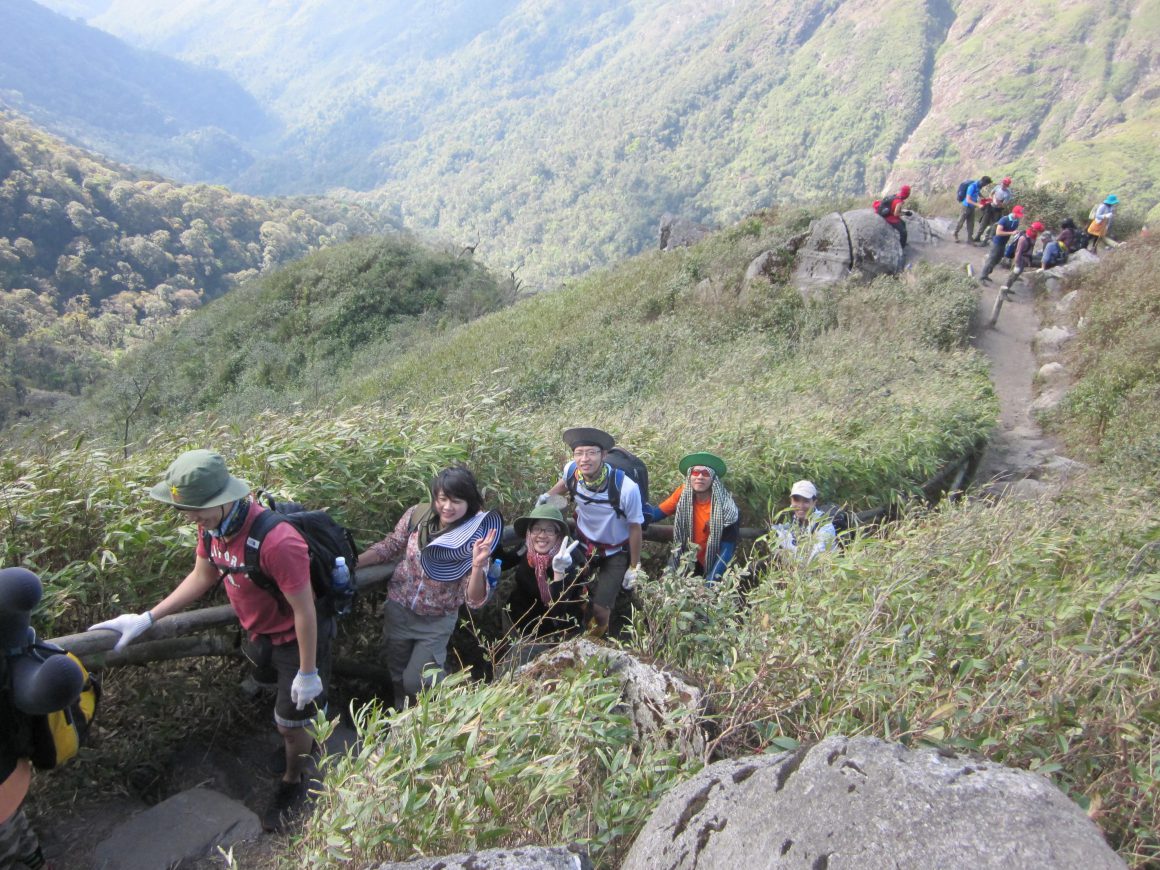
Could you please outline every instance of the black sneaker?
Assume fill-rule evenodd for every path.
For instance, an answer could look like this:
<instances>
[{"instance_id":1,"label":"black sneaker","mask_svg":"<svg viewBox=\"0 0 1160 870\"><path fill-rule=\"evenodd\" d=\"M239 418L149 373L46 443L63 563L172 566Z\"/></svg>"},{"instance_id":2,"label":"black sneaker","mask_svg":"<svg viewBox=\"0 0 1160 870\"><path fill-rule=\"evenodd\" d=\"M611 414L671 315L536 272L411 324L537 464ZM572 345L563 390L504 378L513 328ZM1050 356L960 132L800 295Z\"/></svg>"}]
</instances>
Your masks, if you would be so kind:
<instances>
[{"instance_id":1,"label":"black sneaker","mask_svg":"<svg viewBox=\"0 0 1160 870\"><path fill-rule=\"evenodd\" d=\"M991 278L988 276L983 275L979 279L980 281L988 284L993 283Z\"/></svg>"},{"instance_id":2,"label":"black sneaker","mask_svg":"<svg viewBox=\"0 0 1160 870\"><path fill-rule=\"evenodd\" d=\"M264 815L262 822L264 831L273 833L283 831L286 825L300 814L306 802L307 794L305 782L289 783L283 781L278 783L271 802Z\"/></svg>"}]
</instances>

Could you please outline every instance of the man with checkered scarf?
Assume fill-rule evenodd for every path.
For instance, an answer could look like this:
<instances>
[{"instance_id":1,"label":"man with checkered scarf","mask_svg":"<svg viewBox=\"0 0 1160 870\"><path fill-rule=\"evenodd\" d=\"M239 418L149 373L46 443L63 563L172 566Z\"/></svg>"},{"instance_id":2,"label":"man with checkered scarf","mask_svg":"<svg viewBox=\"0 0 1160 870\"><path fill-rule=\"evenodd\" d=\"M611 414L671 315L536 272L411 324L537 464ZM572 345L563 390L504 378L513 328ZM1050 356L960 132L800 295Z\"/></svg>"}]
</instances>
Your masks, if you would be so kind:
<instances>
[{"instance_id":1,"label":"man with checkered scarf","mask_svg":"<svg viewBox=\"0 0 1160 870\"><path fill-rule=\"evenodd\" d=\"M644 505L644 511L649 521L656 522L670 516L674 517L674 564L689 549L690 541L696 548L695 575L706 577L706 584L710 585L718 581L734 555L740 531L740 515L734 500L721 481L727 470L724 460L708 452L699 452L683 456L678 467L685 476L685 481L658 506Z\"/></svg>"}]
</instances>

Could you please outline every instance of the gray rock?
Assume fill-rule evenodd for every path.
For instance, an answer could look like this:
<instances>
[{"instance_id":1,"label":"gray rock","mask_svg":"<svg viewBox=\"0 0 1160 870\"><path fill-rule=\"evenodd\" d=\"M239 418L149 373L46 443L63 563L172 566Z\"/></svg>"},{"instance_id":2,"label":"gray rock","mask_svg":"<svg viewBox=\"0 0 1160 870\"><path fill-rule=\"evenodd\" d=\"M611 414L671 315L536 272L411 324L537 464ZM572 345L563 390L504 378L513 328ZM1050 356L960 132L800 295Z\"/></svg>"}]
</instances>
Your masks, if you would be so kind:
<instances>
[{"instance_id":1,"label":"gray rock","mask_svg":"<svg viewBox=\"0 0 1160 870\"><path fill-rule=\"evenodd\" d=\"M586 853L579 850L574 852L565 847L528 847L496 849L438 857L412 859L405 862L394 862L377 865L376 870L591 870L592 865Z\"/></svg>"},{"instance_id":2,"label":"gray rock","mask_svg":"<svg viewBox=\"0 0 1160 870\"><path fill-rule=\"evenodd\" d=\"M849 231L841 214L834 212L812 221L809 235L804 244L797 251L793 276L793 284L801 290L837 282L848 277L853 264L853 256L851 248Z\"/></svg>"},{"instance_id":3,"label":"gray rock","mask_svg":"<svg viewBox=\"0 0 1160 870\"><path fill-rule=\"evenodd\" d=\"M744 283L748 284L759 277L770 274L771 269L775 260L774 251L765 251L753 260L749 265L744 276Z\"/></svg>"},{"instance_id":4,"label":"gray rock","mask_svg":"<svg viewBox=\"0 0 1160 870\"><path fill-rule=\"evenodd\" d=\"M621 870L665 870L669 868L903 868L1073 868L1091 870L1126 867L1083 811L1046 779L1032 773L929 749L912 750L873 738L830 737L810 749L715 763L667 794L638 837Z\"/></svg>"},{"instance_id":5,"label":"gray rock","mask_svg":"<svg viewBox=\"0 0 1160 870\"><path fill-rule=\"evenodd\" d=\"M1069 391L1068 385L1057 385L1046 390L1035 399L1029 407L1029 412L1033 415L1038 415L1052 410L1060 404L1067 395Z\"/></svg>"},{"instance_id":6,"label":"gray rock","mask_svg":"<svg viewBox=\"0 0 1160 870\"><path fill-rule=\"evenodd\" d=\"M904 255L897 232L882 218L868 209L859 209L844 213L843 218L848 228L853 259L853 267L869 278L900 273L904 264Z\"/></svg>"},{"instance_id":7,"label":"gray rock","mask_svg":"<svg viewBox=\"0 0 1160 870\"><path fill-rule=\"evenodd\" d=\"M1050 362L1041 366L1037 373L1037 379L1044 384L1056 384L1067 380L1066 368L1059 362Z\"/></svg>"},{"instance_id":8,"label":"gray rock","mask_svg":"<svg viewBox=\"0 0 1160 870\"><path fill-rule=\"evenodd\" d=\"M1078 298L1078 291L1072 290L1063 296L1056 305L1056 310L1062 315L1066 315L1070 313Z\"/></svg>"},{"instance_id":9,"label":"gray rock","mask_svg":"<svg viewBox=\"0 0 1160 870\"><path fill-rule=\"evenodd\" d=\"M1062 326L1051 326L1039 330L1035 336L1035 343L1038 351L1042 353L1050 353L1057 352L1074 337L1074 333Z\"/></svg>"},{"instance_id":10,"label":"gray rock","mask_svg":"<svg viewBox=\"0 0 1160 870\"><path fill-rule=\"evenodd\" d=\"M598 644L582 638L560 644L517 671L517 679L543 681L556 672L575 667L578 663L594 659L606 662L610 673L616 674L621 682L621 695L632 721L636 740L641 741L662 741L674 747L686 758L703 758L706 738L702 728L705 700L701 690L688 684L671 674L641 661L627 652Z\"/></svg>"},{"instance_id":11,"label":"gray rock","mask_svg":"<svg viewBox=\"0 0 1160 870\"><path fill-rule=\"evenodd\" d=\"M869 209L859 209L841 213L831 213L811 222L809 237L797 252L793 280L795 286L805 291L844 279L855 271L868 278L901 272L904 264L904 256L896 231L882 218Z\"/></svg>"},{"instance_id":12,"label":"gray rock","mask_svg":"<svg viewBox=\"0 0 1160 870\"><path fill-rule=\"evenodd\" d=\"M119 826L95 849L94 856L97 870L152 870L212 854L218 845L225 847L259 837L262 829L258 817L244 805L212 790L197 788L176 795L132 817Z\"/></svg>"},{"instance_id":13,"label":"gray rock","mask_svg":"<svg viewBox=\"0 0 1160 870\"><path fill-rule=\"evenodd\" d=\"M695 243L712 232L711 228L703 226L685 218L666 213L661 218L659 229L659 250L669 250L679 247L686 247Z\"/></svg>"}]
</instances>

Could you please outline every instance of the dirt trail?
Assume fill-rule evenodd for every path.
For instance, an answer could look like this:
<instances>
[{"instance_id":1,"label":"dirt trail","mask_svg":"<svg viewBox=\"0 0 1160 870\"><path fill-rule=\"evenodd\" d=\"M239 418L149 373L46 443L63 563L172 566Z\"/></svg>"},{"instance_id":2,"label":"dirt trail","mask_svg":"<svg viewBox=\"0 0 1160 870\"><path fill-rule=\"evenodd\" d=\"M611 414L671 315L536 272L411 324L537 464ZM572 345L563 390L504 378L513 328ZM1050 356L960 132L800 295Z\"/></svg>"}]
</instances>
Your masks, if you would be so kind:
<instances>
[{"instance_id":1,"label":"dirt trail","mask_svg":"<svg viewBox=\"0 0 1160 870\"><path fill-rule=\"evenodd\" d=\"M1015 285L1014 298L1004 303L996 328L986 327L999 288L1007 278L1007 270L998 268L991 284L981 283L973 344L990 359L992 380L1000 405L999 423L988 444L976 476L976 485L993 491L1005 489L1007 485L1037 475L1040 468L1055 457L1055 443L1045 436L1028 410L1034 398L1033 379L1039 367L1031 345L1040 326L1031 289L1025 281ZM951 241L949 221L934 218L931 222L936 237L932 243L907 246L907 263L923 260L961 266L972 265L977 274L988 252L985 248Z\"/></svg>"}]
</instances>

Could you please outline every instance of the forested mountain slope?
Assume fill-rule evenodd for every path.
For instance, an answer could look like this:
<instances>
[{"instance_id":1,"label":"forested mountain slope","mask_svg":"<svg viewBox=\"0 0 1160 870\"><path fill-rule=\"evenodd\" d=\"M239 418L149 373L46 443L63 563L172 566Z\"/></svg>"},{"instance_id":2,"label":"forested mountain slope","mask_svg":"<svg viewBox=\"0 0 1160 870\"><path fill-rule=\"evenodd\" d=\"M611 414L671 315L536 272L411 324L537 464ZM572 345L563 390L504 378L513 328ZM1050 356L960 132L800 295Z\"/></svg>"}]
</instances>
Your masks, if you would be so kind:
<instances>
[{"instance_id":1,"label":"forested mountain slope","mask_svg":"<svg viewBox=\"0 0 1160 870\"><path fill-rule=\"evenodd\" d=\"M265 133L273 131L274 124L254 98L225 73L206 67L199 68L154 52L134 48L104 32L54 12L30 0L7 0L0 4L0 106L15 109L58 134L114 158L182 180L223 181L237 177L253 160L248 148Z\"/></svg>"},{"instance_id":2,"label":"forested mountain slope","mask_svg":"<svg viewBox=\"0 0 1160 870\"><path fill-rule=\"evenodd\" d=\"M184 186L104 162L48 136L22 119L0 114L0 423L37 388L75 393L96 379L104 366L124 348L151 339L168 320L277 265L356 235L387 230L387 222L353 205L316 198L271 201L232 193L222 188L203 185Z\"/></svg>"},{"instance_id":3,"label":"forested mountain slope","mask_svg":"<svg viewBox=\"0 0 1160 870\"><path fill-rule=\"evenodd\" d=\"M414 227L431 228L464 242L484 241L480 253L536 285L647 246L665 209L719 224L786 198L877 191L888 181L951 188L965 176L1018 170L1020 185L1042 178L1089 182L1092 195L1113 189L1142 215L1156 204L1160 169L1157 48L1160 42L1160 0L1030 2L1013 9L984 0L759 0L587 0L577 3L500 0L422 4L400 0L356 9L331 0L272 7L254 0L188 0L160 10L145 0L108 0L95 5L93 22L135 42L229 70L290 127L284 149L237 178L245 190L282 192L343 186L367 192Z\"/></svg>"}]
</instances>

